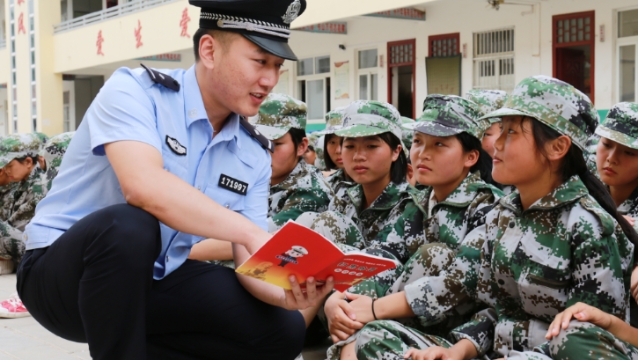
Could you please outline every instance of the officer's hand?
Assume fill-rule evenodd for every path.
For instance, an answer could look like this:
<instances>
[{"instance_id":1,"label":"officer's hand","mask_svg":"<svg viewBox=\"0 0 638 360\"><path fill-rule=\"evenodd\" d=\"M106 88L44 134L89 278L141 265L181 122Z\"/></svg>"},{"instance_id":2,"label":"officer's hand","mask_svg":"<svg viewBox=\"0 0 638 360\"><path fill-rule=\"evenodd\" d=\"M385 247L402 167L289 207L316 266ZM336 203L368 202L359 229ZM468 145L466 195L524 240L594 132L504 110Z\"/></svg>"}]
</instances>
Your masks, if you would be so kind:
<instances>
[{"instance_id":1,"label":"officer's hand","mask_svg":"<svg viewBox=\"0 0 638 360\"><path fill-rule=\"evenodd\" d=\"M612 325L612 315L606 313L592 306L579 302L558 314L550 325L545 337L549 340L558 335L561 330L566 330L572 319L575 319L582 322L589 322L606 330Z\"/></svg>"},{"instance_id":2,"label":"officer's hand","mask_svg":"<svg viewBox=\"0 0 638 360\"><path fill-rule=\"evenodd\" d=\"M638 302L638 266L636 266L632 272L630 290L632 295L634 299Z\"/></svg>"},{"instance_id":3,"label":"officer's hand","mask_svg":"<svg viewBox=\"0 0 638 360\"><path fill-rule=\"evenodd\" d=\"M372 311L372 298L367 296L355 294L346 293L346 295L351 302L349 304L355 315L358 322L365 324L375 320Z\"/></svg>"},{"instance_id":4,"label":"officer's hand","mask_svg":"<svg viewBox=\"0 0 638 360\"><path fill-rule=\"evenodd\" d=\"M344 294L340 292L336 292L330 297L329 297L324 306L324 310L328 323L329 331L332 341L336 343L341 340L345 340L358 330L362 328L364 324L356 320L356 316L349 304L344 298Z\"/></svg>"},{"instance_id":5,"label":"officer's hand","mask_svg":"<svg viewBox=\"0 0 638 360\"><path fill-rule=\"evenodd\" d=\"M332 291L334 285L334 281L333 277L329 277L326 282L327 283L318 286L314 278L312 277L308 278L305 284L305 289L302 289L301 285L298 283L295 276L290 276L291 290L285 290L284 308L291 310L301 310L315 306L317 306L322 303L324 298Z\"/></svg>"}]
</instances>

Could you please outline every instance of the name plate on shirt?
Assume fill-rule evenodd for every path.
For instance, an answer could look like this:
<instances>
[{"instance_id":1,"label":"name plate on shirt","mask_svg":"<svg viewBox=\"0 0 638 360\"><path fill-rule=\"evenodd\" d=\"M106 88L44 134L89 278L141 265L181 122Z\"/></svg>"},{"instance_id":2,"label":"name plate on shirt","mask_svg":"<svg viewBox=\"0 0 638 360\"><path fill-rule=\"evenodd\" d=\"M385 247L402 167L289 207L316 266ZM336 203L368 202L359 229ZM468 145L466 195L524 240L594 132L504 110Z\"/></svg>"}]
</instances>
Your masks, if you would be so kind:
<instances>
[{"instance_id":1,"label":"name plate on shirt","mask_svg":"<svg viewBox=\"0 0 638 360\"><path fill-rule=\"evenodd\" d=\"M224 174L221 174L218 185L223 188L228 190L239 194L245 196L247 192L248 184L242 181L235 179Z\"/></svg>"}]
</instances>

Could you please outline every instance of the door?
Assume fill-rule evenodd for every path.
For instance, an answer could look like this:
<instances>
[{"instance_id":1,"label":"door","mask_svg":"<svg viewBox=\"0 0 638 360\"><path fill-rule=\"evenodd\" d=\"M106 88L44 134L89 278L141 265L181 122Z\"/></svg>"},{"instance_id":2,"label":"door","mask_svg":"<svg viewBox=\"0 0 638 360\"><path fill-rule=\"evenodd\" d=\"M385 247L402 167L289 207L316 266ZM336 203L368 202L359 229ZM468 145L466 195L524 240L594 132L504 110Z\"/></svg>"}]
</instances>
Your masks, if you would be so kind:
<instances>
[{"instance_id":1,"label":"door","mask_svg":"<svg viewBox=\"0 0 638 360\"><path fill-rule=\"evenodd\" d=\"M414 38L410 40L406 40L388 43L388 102L397 108L402 116L408 117L414 119L416 114L415 101L415 84L416 80L415 75L415 48L416 42Z\"/></svg>"}]
</instances>

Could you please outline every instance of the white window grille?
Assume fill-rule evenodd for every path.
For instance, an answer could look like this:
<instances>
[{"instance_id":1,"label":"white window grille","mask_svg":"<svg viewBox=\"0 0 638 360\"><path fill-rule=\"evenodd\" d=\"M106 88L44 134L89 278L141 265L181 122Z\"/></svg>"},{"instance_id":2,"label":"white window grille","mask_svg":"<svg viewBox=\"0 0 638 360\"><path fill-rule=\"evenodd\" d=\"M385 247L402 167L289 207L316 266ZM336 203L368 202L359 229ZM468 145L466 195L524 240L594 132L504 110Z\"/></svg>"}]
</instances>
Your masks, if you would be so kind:
<instances>
[{"instance_id":1,"label":"white window grille","mask_svg":"<svg viewBox=\"0 0 638 360\"><path fill-rule=\"evenodd\" d=\"M330 96L331 92L330 85L330 56L320 56L320 57L301 59L297 62L297 98L306 103L308 108L308 120L323 121L324 115L330 108Z\"/></svg>"},{"instance_id":2,"label":"white window grille","mask_svg":"<svg viewBox=\"0 0 638 360\"><path fill-rule=\"evenodd\" d=\"M475 33L473 38L474 58L474 68L473 87L479 89L491 89L509 91L513 90L515 83L514 50L514 29L500 29L485 32Z\"/></svg>"},{"instance_id":3,"label":"white window grille","mask_svg":"<svg viewBox=\"0 0 638 360\"><path fill-rule=\"evenodd\" d=\"M379 77L378 72L378 50L376 49L358 50L358 100L378 100Z\"/></svg>"}]
</instances>

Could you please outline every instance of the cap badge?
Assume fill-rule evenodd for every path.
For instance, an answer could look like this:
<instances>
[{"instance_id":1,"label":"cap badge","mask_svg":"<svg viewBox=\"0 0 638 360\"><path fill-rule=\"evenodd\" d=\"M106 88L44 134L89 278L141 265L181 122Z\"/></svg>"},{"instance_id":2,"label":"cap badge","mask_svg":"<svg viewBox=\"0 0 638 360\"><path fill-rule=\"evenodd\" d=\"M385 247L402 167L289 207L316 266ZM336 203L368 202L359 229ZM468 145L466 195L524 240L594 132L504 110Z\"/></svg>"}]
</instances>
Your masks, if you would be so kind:
<instances>
[{"instance_id":1,"label":"cap badge","mask_svg":"<svg viewBox=\"0 0 638 360\"><path fill-rule=\"evenodd\" d=\"M285 15L282 16L283 22L287 24L291 24L298 16L301 9L301 5L300 0L294 0L289 6L285 14Z\"/></svg>"}]
</instances>

